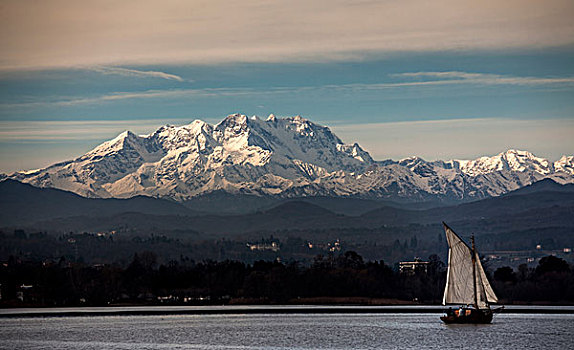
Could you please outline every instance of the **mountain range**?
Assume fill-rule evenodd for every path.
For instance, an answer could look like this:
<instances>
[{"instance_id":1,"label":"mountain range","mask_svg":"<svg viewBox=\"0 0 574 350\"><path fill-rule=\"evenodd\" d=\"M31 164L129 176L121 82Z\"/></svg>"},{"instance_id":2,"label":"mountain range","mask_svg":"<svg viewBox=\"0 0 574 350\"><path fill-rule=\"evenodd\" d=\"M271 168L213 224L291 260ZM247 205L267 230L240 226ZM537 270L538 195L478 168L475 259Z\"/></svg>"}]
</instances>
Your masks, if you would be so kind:
<instances>
[{"instance_id":1,"label":"mountain range","mask_svg":"<svg viewBox=\"0 0 574 350\"><path fill-rule=\"evenodd\" d=\"M356 143L346 145L327 127L321 126L299 116L280 118L271 115L266 119L233 114L214 126L198 120L184 126L164 126L149 135L138 135L127 131L75 159L58 163L41 169L17 172L1 176L42 188L54 188L72 192L87 198L129 198L140 196L159 198L186 203L215 194L238 195L273 198L329 197L418 201L468 201L498 196L547 178L561 184L574 183L574 156L565 155L554 163L525 151L509 150L491 157L483 157L473 160L426 161L416 156L396 161L392 160L376 161Z\"/></svg>"}]
</instances>

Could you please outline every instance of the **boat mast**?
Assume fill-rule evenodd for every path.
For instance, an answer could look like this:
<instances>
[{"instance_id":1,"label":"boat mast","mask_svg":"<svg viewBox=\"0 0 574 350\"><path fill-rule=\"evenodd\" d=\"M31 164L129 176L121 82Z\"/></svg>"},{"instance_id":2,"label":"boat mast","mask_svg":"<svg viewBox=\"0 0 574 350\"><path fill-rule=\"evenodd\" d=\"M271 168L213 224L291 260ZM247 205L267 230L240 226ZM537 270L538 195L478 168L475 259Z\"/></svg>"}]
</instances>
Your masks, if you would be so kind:
<instances>
[{"instance_id":1,"label":"boat mast","mask_svg":"<svg viewBox=\"0 0 574 350\"><path fill-rule=\"evenodd\" d=\"M473 281L474 301L474 305L477 310L478 310L477 292L476 279L477 281L476 274L476 264L475 243L474 236L473 234L471 238L472 246L472 257L473 277Z\"/></svg>"}]
</instances>

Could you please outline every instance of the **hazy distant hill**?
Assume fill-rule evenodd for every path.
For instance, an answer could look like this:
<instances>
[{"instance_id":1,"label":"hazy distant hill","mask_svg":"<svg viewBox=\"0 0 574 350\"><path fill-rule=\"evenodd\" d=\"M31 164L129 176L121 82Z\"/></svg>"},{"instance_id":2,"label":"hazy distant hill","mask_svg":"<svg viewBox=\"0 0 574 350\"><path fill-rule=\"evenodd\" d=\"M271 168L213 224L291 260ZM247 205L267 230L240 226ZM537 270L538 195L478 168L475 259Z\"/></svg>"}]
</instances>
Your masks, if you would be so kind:
<instances>
[{"instance_id":1,"label":"hazy distant hill","mask_svg":"<svg viewBox=\"0 0 574 350\"><path fill-rule=\"evenodd\" d=\"M0 226L23 225L29 225L39 221L77 216L96 217L105 217L127 212L136 212L151 215L194 215L194 212L180 204L160 199L139 196L128 199L88 199L70 192L49 188L45 189L39 188L10 179L0 182Z\"/></svg>"},{"instance_id":2,"label":"hazy distant hill","mask_svg":"<svg viewBox=\"0 0 574 350\"><path fill-rule=\"evenodd\" d=\"M54 232L116 230L136 235L165 234L193 240L220 237L231 238L258 235L297 235L310 239L319 235L329 236L329 232L336 232L339 238L350 239L370 237L381 234L402 239L416 232L420 238L434 238L440 231L440 222L445 221L465 233L476 233L477 237L503 234L497 239L504 240L508 233L519 237L521 231L535 236L555 234L567 238L568 232L574 232L574 193L571 186L555 185L546 181L535 184L526 189L503 196L453 206L414 210L389 206L382 203L351 200L347 203L338 198L333 205L327 198L318 198L315 203L299 200L291 200L258 212L238 215L228 215L198 214L179 204L162 200L140 197L127 200L97 199L87 199L67 192L50 189L41 189L11 181L0 182L1 226L13 226L27 227ZM354 204L379 205L376 209L358 216L343 215L326 209L326 207L346 207ZM425 229L421 225L428 225L433 229Z\"/></svg>"},{"instance_id":3,"label":"hazy distant hill","mask_svg":"<svg viewBox=\"0 0 574 350\"><path fill-rule=\"evenodd\" d=\"M520 195L538 192L551 192L570 193L574 193L574 184L564 184L562 185L556 182L551 179L543 179L532 184L508 193L504 196Z\"/></svg>"},{"instance_id":4,"label":"hazy distant hill","mask_svg":"<svg viewBox=\"0 0 574 350\"><path fill-rule=\"evenodd\" d=\"M520 229L532 225L529 227L544 227L565 225L574 226L574 216L565 215L574 208L574 193L572 185L561 185L549 180L533 184L529 188L521 189L499 197L489 198L483 200L451 206L440 207L417 211L393 209L387 207L376 209L361 216L364 222L378 222L383 221L397 225L402 225L412 223L426 224L443 221L450 222L480 222L474 230L478 230L482 227L503 223L509 228ZM538 223L526 223L533 218L538 218ZM542 216L548 219L541 220Z\"/></svg>"}]
</instances>

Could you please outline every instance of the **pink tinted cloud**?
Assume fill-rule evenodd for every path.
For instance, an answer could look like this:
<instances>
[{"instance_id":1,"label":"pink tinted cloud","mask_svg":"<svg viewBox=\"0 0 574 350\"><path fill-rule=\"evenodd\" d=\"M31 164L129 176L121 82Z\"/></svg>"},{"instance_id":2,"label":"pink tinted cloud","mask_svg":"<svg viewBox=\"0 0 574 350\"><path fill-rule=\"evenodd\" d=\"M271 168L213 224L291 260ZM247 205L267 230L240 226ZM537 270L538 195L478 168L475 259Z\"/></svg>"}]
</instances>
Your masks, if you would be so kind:
<instances>
[{"instance_id":1,"label":"pink tinted cloud","mask_svg":"<svg viewBox=\"0 0 574 350\"><path fill-rule=\"evenodd\" d=\"M458 0L350 1L337 0L272 2L256 0L232 1L187 1L175 0L153 1L101 1L47 0L38 2L24 1L4 1L0 13L0 69L129 64L251 62L356 59L370 52L387 53L401 51L503 49L562 46L572 44L574 40L574 2L570 0L552 0L462 1Z\"/></svg>"}]
</instances>

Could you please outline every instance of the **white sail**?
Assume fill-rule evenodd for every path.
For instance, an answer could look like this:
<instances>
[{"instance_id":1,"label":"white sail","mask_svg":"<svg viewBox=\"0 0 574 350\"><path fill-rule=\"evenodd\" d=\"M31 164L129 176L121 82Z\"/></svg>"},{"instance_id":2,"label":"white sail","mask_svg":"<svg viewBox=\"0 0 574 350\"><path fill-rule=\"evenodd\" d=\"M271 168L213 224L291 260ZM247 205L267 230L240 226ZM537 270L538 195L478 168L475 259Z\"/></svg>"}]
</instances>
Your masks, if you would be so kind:
<instances>
[{"instance_id":1,"label":"white sail","mask_svg":"<svg viewBox=\"0 0 574 350\"><path fill-rule=\"evenodd\" d=\"M481 283L486 299L488 303L497 303L498 299L493 290L487 278L484 270L480 261L478 253L475 248L477 275L477 276Z\"/></svg>"},{"instance_id":2,"label":"white sail","mask_svg":"<svg viewBox=\"0 0 574 350\"><path fill-rule=\"evenodd\" d=\"M445 225L445 230L449 247L447 280L443 300L443 304L474 304L475 300L479 308L487 308L489 302L496 302L497 299L487 279L479 259L478 255L475 251L476 263L473 271L472 250L457 234ZM475 288L472 284L476 281L476 301L475 299ZM476 279L472 274L476 272Z\"/></svg>"}]
</instances>

